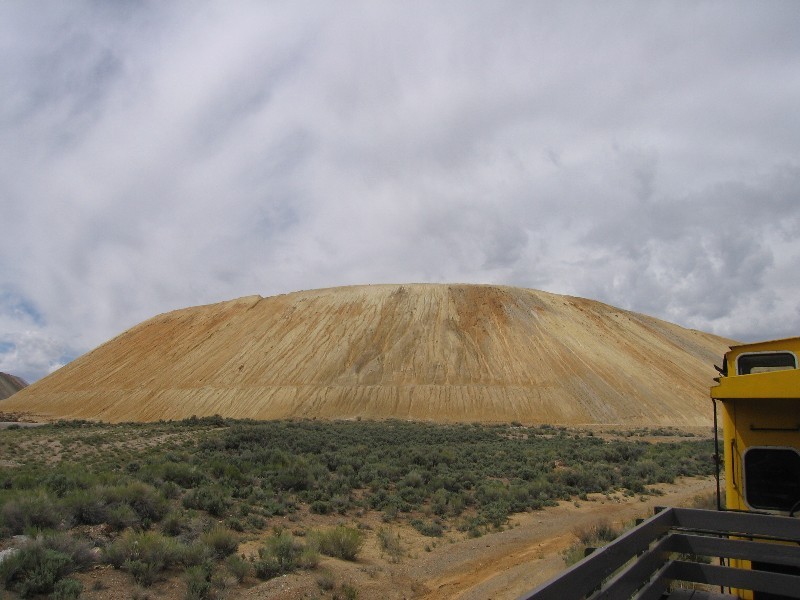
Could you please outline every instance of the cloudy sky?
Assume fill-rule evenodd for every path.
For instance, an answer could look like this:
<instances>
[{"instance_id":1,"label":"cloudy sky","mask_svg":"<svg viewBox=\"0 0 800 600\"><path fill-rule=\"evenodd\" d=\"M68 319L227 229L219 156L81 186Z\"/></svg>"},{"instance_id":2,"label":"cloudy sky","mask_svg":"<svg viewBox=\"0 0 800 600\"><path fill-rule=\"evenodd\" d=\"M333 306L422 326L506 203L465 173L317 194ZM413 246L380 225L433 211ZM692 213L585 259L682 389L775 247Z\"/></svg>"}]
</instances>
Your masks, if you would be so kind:
<instances>
[{"instance_id":1,"label":"cloudy sky","mask_svg":"<svg viewBox=\"0 0 800 600\"><path fill-rule=\"evenodd\" d=\"M457 282L506 284L588 297L743 341L800 334L800 2L671 1L629 2L456 1L214 2L8 0L0 6L0 369L33 381L140 321L168 310L255 294L266 296L317 287L389 282Z\"/></svg>"}]
</instances>

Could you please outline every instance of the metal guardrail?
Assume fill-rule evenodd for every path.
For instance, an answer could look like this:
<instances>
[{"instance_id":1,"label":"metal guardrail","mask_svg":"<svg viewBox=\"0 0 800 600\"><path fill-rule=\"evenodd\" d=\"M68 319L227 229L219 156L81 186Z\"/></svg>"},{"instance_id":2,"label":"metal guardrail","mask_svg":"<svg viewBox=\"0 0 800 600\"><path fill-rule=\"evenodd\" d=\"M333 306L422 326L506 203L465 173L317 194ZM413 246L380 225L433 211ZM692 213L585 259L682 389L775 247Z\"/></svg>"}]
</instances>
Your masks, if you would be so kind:
<instances>
[{"instance_id":1,"label":"metal guardrail","mask_svg":"<svg viewBox=\"0 0 800 600\"><path fill-rule=\"evenodd\" d=\"M669 508L663 510L574 565L554 579L521 596L518 600L621 600L625 599L656 600L667 598L673 581L751 590L784 598L800 598L800 519L762 514L692 509ZM707 564L707 558L740 559L756 562L760 570L723 566L728 560L723 560L721 565ZM705 561L696 557L707 557Z\"/></svg>"}]
</instances>

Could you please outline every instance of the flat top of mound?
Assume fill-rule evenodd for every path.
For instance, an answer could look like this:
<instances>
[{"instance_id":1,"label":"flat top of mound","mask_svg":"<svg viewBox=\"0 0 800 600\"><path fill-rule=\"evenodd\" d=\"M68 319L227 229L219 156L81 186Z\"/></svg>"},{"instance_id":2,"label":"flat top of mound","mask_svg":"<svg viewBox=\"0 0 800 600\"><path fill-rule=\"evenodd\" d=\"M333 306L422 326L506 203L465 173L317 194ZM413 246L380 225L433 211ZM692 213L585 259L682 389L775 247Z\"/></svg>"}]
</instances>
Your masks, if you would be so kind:
<instances>
[{"instance_id":1,"label":"flat top of mound","mask_svg":"<svg viewBox=\"0 0 800 600\"><path fill-rule=\"evenodd\" d=\"M170 312L141 323L14 396L31 411L49 418L87 418L111 421L172 419L214 414L253 418L398 418L441 421L501 421L651 425L709 425L708 392L715 362L727 349L731 341L590 300L520 288L486 285L413 284L356 286L305 291L266 298L255 296ZM0 410L21 410L13 407L6 400Z\"/></svg>"}]
</instances>

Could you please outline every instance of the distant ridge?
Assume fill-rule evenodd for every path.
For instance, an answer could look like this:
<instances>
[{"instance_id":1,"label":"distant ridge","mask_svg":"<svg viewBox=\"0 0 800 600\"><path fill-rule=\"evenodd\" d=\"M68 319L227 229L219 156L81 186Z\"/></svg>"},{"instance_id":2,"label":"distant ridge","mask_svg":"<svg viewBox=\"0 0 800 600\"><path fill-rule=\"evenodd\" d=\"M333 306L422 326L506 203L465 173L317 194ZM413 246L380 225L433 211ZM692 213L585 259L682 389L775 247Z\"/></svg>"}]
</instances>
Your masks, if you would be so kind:
<instances>
[{"instance_id":1,"label":"distant ridge","mask_svg":"<svg viewBox=\"0 0 800 600\"><path fill-rule=\"evenodd\" d=\"M411 419L444 422L504 422L646 426L710 425L711 413L708 392L714 373L713 366L732 341L594 301L521 288L474 285L413 284L360 286L299 292L267 298L256 296L166 313L143 322L0 403L0 412L28 412L41 419L78 418L108 421L150 421L219 414L239 418Z\"/></svg>"},{"instance_id":2,"label":"distant ridge","mask_svg":"<svg viewBox=\"0 0 800 600\"><path fill-rule=\"evenodd\" d=\"M0 372L0 400L7 398L14 394L28 385L26 381L21 378L8 374Z\"/></svg>"}]
</instances>

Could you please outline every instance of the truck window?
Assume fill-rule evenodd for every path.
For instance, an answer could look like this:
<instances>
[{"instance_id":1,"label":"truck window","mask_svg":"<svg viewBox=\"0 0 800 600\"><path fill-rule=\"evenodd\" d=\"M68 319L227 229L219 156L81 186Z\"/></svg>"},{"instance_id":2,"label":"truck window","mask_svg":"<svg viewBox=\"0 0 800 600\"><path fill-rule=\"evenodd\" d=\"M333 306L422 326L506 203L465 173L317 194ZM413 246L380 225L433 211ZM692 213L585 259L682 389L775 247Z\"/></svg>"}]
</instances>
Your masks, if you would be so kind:
<instances>
[{"instance_id":1,"label":"truck window","mask_svg":"<svg viewBox=\"0 0 800 600\"><path fill-rule=\"evenodd\" d=\"M795 355L790 352L768 352L766 353L755 353L739 355L737 359L737 373L740 375L751 374L797 368L797 361Z\"/></svg>"},{"instance_id":2,"label":"truck window","mask_svg":"<svg viewBox=\"0 0 800 600\"><path fill-rule=\"evenodd\" d=\"M745 495L748 504L755 509L789 511L800 501L800 454L797 450L789 448L760 448L749 448L745 453L743 461L744 471Z\"/></svg>"}]
</instances>

